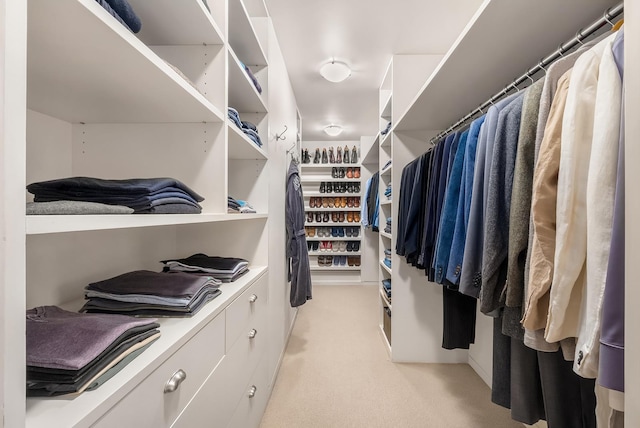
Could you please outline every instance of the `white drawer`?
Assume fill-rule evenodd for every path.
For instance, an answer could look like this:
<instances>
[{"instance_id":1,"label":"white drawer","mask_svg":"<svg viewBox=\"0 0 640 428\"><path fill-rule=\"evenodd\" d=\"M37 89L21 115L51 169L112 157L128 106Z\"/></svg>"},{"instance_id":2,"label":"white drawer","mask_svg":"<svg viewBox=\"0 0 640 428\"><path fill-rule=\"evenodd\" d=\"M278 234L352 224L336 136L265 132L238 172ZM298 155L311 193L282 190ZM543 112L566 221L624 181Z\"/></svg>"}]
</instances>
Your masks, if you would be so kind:
<instances>
[{"instance_id":1,"label":"white drawer","mask_svg":"<svg viewBox=\"0 0 640 428\"><path fill-rule=\"evenodd\" d=\"M119 426L129 426L138 428L151 427L169 427L183 410L201 386L204 381L223 358L225 345L225 318L221 313L203 328L117 404L96 423L93 427L104 428L111 428ZM186 377L173 392L163 392L167 383L178 370L182 370L186 373Z\"/></svg>"},{"instance_id":2,"label":"white drawer","mask_svg":"<svg viewBox=\"0 0 640 428\"><path fill-rule=\"evenodd\" d=\"M207 380L184 411L176 421L173 427L191 428L200 427L222 427L226 426L245 391L248 383L261 358L267 361L267 331L264 327L267 319L266 312L255 318L253 326L264 326L253 338L249 338L247 333L251 330L251 324L239 338L234 346Z\"/></svg>"},{"instance_id":3,"label":"white drawer","mask_svg":"<svg viewBox=\"0 0 640 428\"><path fill-rule=\"evenodd\" d=\"M254 320L264 312L268 312L268 274L264 274L250 287L246 290L227 307L225 311L226 321L226 350L229 351L234 345L240 336L245 334L249 327L253 323L252 327L257 329L261 328L265 330L264 333L267 333L265 328L261 325L255 325Z\"/></svg>"},{"instance_id":4,"label":"white drawer","mask_svg":"<svg viewBox=\"0 0 640 428\"><path fill-rule=\"evenodd\" d=\"M258 427L267 404L270 393L268 389L268 358L262 358L251 379L247 385L243 396L235 411L227 428L251 428Z\"/></svg>"}]
</instances>

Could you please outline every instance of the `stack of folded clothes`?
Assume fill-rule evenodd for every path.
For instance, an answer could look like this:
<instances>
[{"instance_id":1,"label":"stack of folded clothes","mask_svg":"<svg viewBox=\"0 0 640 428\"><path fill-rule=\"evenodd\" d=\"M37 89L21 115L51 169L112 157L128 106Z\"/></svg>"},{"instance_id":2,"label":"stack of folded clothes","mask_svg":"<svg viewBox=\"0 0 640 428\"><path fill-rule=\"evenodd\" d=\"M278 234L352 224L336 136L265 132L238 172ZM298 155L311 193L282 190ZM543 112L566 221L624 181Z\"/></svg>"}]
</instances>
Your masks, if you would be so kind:
<instances>
[{"instance_id":1,"label":"stack of folded clothes","mask_svg":"<svg viewBox=\"0 0 640 428\"><path fill-rule=\"evenodd\" d=\"M253 141L258 147L262 147L262 143L259 134L258 134L256 126L250 122L246 121L241 121L238 111L231 107L228 107L228 117L235 123L237 127L241 129L245 135Z\"/></svg>"},{"instance_id":2,"label":"stack of folded clothes","mask_svg":"<svg viewBox=\"0 0 640 428\"><path fill-rule=\"evenodd\" d=\"M124 26L134 33L138 33L141 29L141 22L131 6L126 0L96 0L99 4Z\"/></svg>"},{"instance_id":3,"label":"stack of folded clothes","mask_svg":"<svg viewBox=\"0 0 640 428\"><path fill-rule=\"evenodd\" d=\"M385 256L384 262L387 267L391 268L391 250L386 248L384 252Z\"/></svg>"},{"instance_id":4,"label":"stack of folded clothes","mask_svg":"<svg viewBox=\"0 0 640 428\"><path fill-rule=\"evenodd\" d=\"M234 198L229 196L228 199L228 213L256 213L257 211L246 201L242 200L238 200Z\"/></svg>"},{"instance_id":5,"label":"stack of folded clothes","mask_svg":"<svg viewBox=\"0 0 640 428\"><path fill-rule=\"evenodd\" d=\"M383 279L382 282L383 288L387 297L390 302L391 300L391 279Z\"/></svg>"},{"instance_id":6,"label":"stack of folded clothes","mask_svg":"<svg viewBox=\"0 0 640 428\"><path fill-rule=\"evenodd\" d=\"M386 226L384 230L385 233L391 233L391 226L392 218L390 217L389 216L386 220Z\"/></svg>"},{"instance_id":7,"label":"stack of folded clothes","mask_svg":"<svg viewBox=\"0 0 640 428\"><path fill-rule=\"evenodd\" d=\"M388 200L390 200L392 196L392 186L391 181L387 186L384 193Z\"/></svg>"},{"instance_id":8,"label":"stack of folded clothes","mask_svg":"<svg viewBox=\"0 0 640 428\"><path fill-rule=\"evenodd\" d=\"M168 274L142 270L127 273L102 281L89 284L85 289L85 298L88 300L80 311L92 313L100 312L147 316L188 317L198 312L203 306L221 293L219 289L220 281L210 276L191 275L186 273Z\"/></svg>"},{"instance_id":9,"label":"stack of folded clothes","mask_svg":"<svg viewBox=\"0 0 640 428\"><path fill-rule=\"evenodd\" d=\"M385 129L380 132L381 135L384 136L390 131L392 124L391 122L388 122L387 127L386 125Z\"/></svg>"},{"instance_id":10,"label":"stack of folded clothes","mask_svg":"<svg viewBox=\"0 0 640 428\"><path fill-rule=\"evenodd\" d=\"M56 306L44 306L26 310L26 352L27 368L26 379L28 396L52 396L77 393L97 388L116 374L152 344L160 335L159 326L153 318L140 319L123 315L105 314L84 314L66 311Z\"/></svg>"},{"instance_id":11,"label":"stack of folded clothes","mask_svg":"<svg viewBox=\"0 0 640 428\"><path fill-rule=\"evenodd\" d=\"M134 210L135 214L200 214L203 208L198 204L205 199L176 179L170 178L158 178L111 180L87 177L74 177L34 183L27 186L27 190L35 195L34 199L36 203L44 202L63 201L89 202L110 205L124 206ZM52 215L56 212L47 212Z\"/></svg>"},{"instance_id":12,"label":"stack of folded clothes","mask_svg":"<svg viewBox=\"0 0 640 428\"><path fill-rule=\"evenodd\" d=\"M248 76L251 80L258 93L262 94L262 90L261 86L249 67L244 64L244 63L240 62L241 65Z\"/></svg>"},{"instance_id":13,"label":"stack of folded clothes","mask_svg":"<svg viewBox=\"0 0 640 428\"><path fill-rule=\"evenodd\" d=\"M161 261L165 264L163 271L171 273L178 272L185 272L203 274L212 276L222 282L232 282L236 280L241 276L248 272L248 261L244 259L238 258L209 256L199 253L184 259L174 259Z\"/></svg>"},{"instance_id":14,"label":"stack of folded clothes","mask_svg":"<svg viewBox=\"0 0 640 428\"><path fill-rule=\"evenodd\" d=\"M392 163L392 160L390 160L386 162L382 169L382 171L384 171L388 169L388 167L390 167Z\"/></svg>"}]
</instances>

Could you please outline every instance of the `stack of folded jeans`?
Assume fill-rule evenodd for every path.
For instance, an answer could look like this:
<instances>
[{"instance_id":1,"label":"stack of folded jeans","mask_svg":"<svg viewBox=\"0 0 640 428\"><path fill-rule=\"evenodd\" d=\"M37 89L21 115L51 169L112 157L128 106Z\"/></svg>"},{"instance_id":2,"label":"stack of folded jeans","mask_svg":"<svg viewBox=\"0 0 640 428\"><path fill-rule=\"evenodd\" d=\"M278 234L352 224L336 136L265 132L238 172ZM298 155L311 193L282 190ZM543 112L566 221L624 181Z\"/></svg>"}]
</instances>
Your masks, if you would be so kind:
<instances>
[{"instance_id":1,"label":"stack of folded jeans","mask_svg":"<svg viewBox=\"0 0 640 428\"><path fill-rule=\"evenodd\" d=\"M148 316L189 317L196 313L207 303L212 300L220 294L219 286L221 282L210 276L193 275L185 273L168 274L142 270L127 273L102 281L90 284L85 289L85 297L89 301L83 306L82 311L92 313L100 312L113 313L121 313L133 315Z\"/></svg>"},{"instance_id":2,"label":"stack of folded jeans","mask_svg":"<svg viewBox=\"0 0 640 428\"><path fill-rule=\"evenodd\" d=\"M387 267L391 268L391 250L386 248L384 252L385 256L384 262Z\"/></svg>"},{"instance_id":3,"label":"stack of folded jeans","mask_svg":"<svg viewBox=\"0 0 640 428\"><path fill-rule=\"evenodd\" d=\"M96 0L99 4L124 26L134 33L138 33L141 29L141 22L131 6L126 0Z\"/></svg>"},{"instance_id":4,"label":"stack of folded jeans","mask_svg":"<svg viewBox=\"0 0 640 428\"><path fill-rule=\"evenodd\" d=\"M163 271L171 273L178 272L185 272L209 275L223 282L233 282L243 275L248 272L248 261L240 258L209 256L201 253L197 253L187 258L166 260L162 261L165 265Z\"/></svg>"},{"instance_id":5,"label":"stack of folded jeans","mask_svg":"<svg viewBox=\"0 0 640 428\"><path fill-rule=\"evenodd\" d=\"M246 121L241 121L238 111L231 107L228 107L228 117L234 122L236 126L242 130L245 135L255 143L259 147L263 146L259 135L256 126L250 122Z\"/></svg>"},{"instance_id":6,"label":"stack of folded jeans","mask_svg":"<svg viewBox=\"0 0 640 428\"><path fill-rule=\"evenodd\" d=\"M248 76L252 82L258 93L262 94L262 89L257 79L252 72L249 67L244 64L244 63L240 62L241 65Z\"/></svg>"},{"instance_id":7,"label":"stack of folded jeans","mask_svg":"<svg viewBox=\"0 0 640 428\"><path fill-rule=\"evenodd\" d=\"M238 200L234 198L229 196L228 199L228 213L256 213L257 211L246 201L242 200Z\"/></svg>"},{"instance_id":8,"label":"stack of folded jeans","mask_svg":"<svg viewBox=\"0 0 640 428\"><path fill-rule=\"evenodd\" d=\"M391 181L387 186L385 190L384 195L388 198L386 199L390 200L392 196L392 186Z\"/></svg>"},{"instance_id":9,"label":"stack of folded jeans","mask_svg":"<svg viewBox=\"0 0 640 428\"><path fill-rule=\"evenodd\" d=\"M95 389L112 377L151 345L160 335L159 326L153 318L140 319L123 315L105 314L84 314L66 311L56 306L41 306L26 311L26 365L27 396L52 396L76 393Z\"/></svg>"},{"instance_id":10,"label":"stack of folded jeans","mask_svg":"<svg viewBox=\"0 0 640 428\"><path fill-rule=\"evenodd\" d=\"M196 214L202 212L202 207L198 204L205 199L176 179L170 178L158 178L111 180L87 177L74 177L34 183L27 186L28 191L35 195L34 202L73 201L93 202L110 205L119 205L129 207L137 214Z\"/></svg>"},{"instance_id":11,"label":"stack of folded jeans","mask_svg":"<svg viewBox=\"0 0 640 428\"><path fill-rule=\"evenodd\" d=\"M382 282L383 288L386 295L390 302L391 300L391 279L383 279Z\"/></svg>"},{"instance_id":12,"label":"stack of folded jeans","mask_svg":"<svg viewBox=\"0 0 640 428\"><path fill-rule=\"evenodd\" d=\"M388 217L386 221L386 226L384 230L385 233L391 233L391 226L392 218L390 217Z\"/></svg>"}]
</instances>

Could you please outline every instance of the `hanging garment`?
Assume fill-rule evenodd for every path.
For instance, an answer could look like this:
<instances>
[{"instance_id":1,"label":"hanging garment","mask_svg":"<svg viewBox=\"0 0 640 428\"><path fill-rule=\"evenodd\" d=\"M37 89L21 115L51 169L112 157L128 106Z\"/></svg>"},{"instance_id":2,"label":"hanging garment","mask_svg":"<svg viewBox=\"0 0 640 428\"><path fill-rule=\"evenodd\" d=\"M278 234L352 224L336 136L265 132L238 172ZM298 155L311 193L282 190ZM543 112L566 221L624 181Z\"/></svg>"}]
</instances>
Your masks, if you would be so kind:
<instances>
[{"instance_id":1,"label":"hanging garment","mask_svg":"<svg viewBox=\"0 0 640 428\"><path fill-rule=\"evenodd\" d=\"M504 306L504 300L503 287L506 281L506 270L511 192L523 102L524 93L519 93L499 114L496 129L496 135L493 145L493 151L486 196L486 204L482 264L481 312L490 315L499 308Z\"/></svg>"},{"instance_id":2,"label":"hanging garment","mask_svg":"<svg viewBox=\"0 0 640 428\"><path fill-rule=\"evenodd\" d=\"M484 125L487 131L479 141L477 149L470 213L463 259L459 290L464 294L478 298L482 281L482 259L483 255L485 199L486 195L485 188L488 183L488 177L497 123L499 112L513 100L515 94L500 101L488 109Z\"/></svg>"},{"instance_id":3,"label":"hanging garment","mask_svg":"<svg viewBox=\"0 0 640 428\"><path fill-rule=\"evenodd\" d=\"M289 263L289 275L291 282L290 303L292 307L297 307L302 305L308 300L312 298L312 287L308 253L304 228L305 220L304 201L298 166L293 160L290 164L287 177L285 217L287 232L287 259Z\"/></svg>"},{"instance_id":4,"label":"hanging garment","mask_svg":"<svg viewBox=\"0 0 640 428\"><path fill-rule=\"evenodd\" d=\"M466 147L459 198L455 222L454 232L446 278L452 284L458 288L462 266L470 209L477 147L480 136L484 129L483 125L485 117L484 115L472 122L470 128Z\"/></svg>"},{"instance_id":5,"label":"hanging garment","mask_svg":"<svg viewBox=\"0 0 640 428\"><path fill-rule=\"evenodd\" d=\"M624 173L625 169L624 108L624 98L622 104L616 187L612 233L602 316L602 327L598 381L603 387L617 391L624 392L624 347L625 287L625 188ZM624 28L619 31L613 46L614 57L622 79L623 79L623 62ZM612 407L622 410L621 406L611 403Z\"/></svg>"},{"instance_id":6,"label":"hanging garment","mask_svg":"<svg viewBox=\"0 0 640 428\"><path fill-rule=\"evenodd\" d=\"M551 342L578 335L578 326L583 294L586 283L587 222L586 213L586 192L589 169L589 161L592 144L597 83L600 64L605 49L610 49L615 33L582 55L576 62L573 71L563 118L561 154L558 178L558 196L557 201L555 257L554 264L562 269L555 269L550 294L549 310L545 332L545 338ZM580 365L584 356L576 355L577 364Z\"/></svg>"},{"instance_id":7,"label":"hanging garment","mask_svg":"<svg viewBox=\"0 0 640 428\"><path fill-rule=\"evenodd\" d=\"M371 184L369 189L369 193L367 197L367 201L368 211L367 215L369 224L371 225L372 231L377 232L379 231L379 172L376 172L371 179Z\"/></svg>"},{"instance_id":8,"label":"hanging garment","mask_svg":"<svg viewBox=\"0 0 640 428\"><path fill-rule=\"evenodd\" d=\"M368 215L368 203L369 195L371 184L372 179L370 178L366 181L365 185L364 198L363 196L360 210L361 214L361 222L362 226L366 228L370 225Z\"/></svg>"},{"instance_id":9,"label":"hanging garment","mask_svg":"<svg viewBox=\"0 0 640 428\"><path fill-rule=\"evenodd\" d=\"M424 215L420 254L418 258L417 264L426 270L427 276L429 271L429 264L432 257L435 241L436 227L435 227L436 205L438 183L440 174L441 163L444 145L444 140L442 140L434 148L429 170L430 172L428 183L426 199L426 207Z\"/></svg>"}]
</instances>

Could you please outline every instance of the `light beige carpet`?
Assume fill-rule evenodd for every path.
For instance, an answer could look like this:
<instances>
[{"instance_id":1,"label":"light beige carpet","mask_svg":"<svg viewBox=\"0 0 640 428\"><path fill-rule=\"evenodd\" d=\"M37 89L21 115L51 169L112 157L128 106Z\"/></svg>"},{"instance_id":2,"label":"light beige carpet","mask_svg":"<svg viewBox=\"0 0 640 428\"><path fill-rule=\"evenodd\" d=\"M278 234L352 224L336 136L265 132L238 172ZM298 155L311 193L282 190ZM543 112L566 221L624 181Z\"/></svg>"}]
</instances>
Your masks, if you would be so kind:
<instances>
[{"instance_id":1,"label":"light beige carpet","mask_svg":"<svg viewBox=\"0 0 640 428\"><path fill-rule=\"evenodd\" d=\"M276 383L261 424L261 428L316 427L364 427L503 428L523 428L522 424L512 421L507 410L491 403L490 390L470 366L462 364L399 364L391 362L380 335L379 324L378 286L351 285L347 286L315 286L313 292L313 299L301 307L280 370Z\"/></svg>"}]
</instances>

